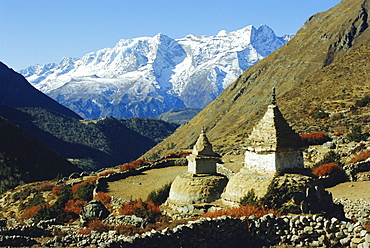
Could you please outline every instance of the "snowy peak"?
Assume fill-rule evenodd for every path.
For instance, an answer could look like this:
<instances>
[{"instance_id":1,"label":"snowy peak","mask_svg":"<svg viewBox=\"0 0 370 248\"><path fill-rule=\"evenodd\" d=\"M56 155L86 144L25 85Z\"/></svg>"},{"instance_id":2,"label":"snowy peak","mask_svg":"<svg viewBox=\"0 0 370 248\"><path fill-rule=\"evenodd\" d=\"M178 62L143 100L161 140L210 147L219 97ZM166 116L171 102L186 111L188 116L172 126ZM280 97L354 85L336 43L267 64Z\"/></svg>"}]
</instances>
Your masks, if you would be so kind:
<instances>
[{"instance_id":1,"label":"snowy peak","mask_svg":"<svg viewBox=\"0 0 370 248\"><path fill-rule=\"evenodd\" d=\"M135 116L144 117L154 117L169 110L183 107L202 108L217 97L219 93L239 76L243 71L287 42L283 37L277 37L268 26L262 26L257 29L250 25L239 30L227 33L224 29L214 36L189 35L180 39L173 39L164 34L160 33L153 37L142 37L130 39L122 39L112 48L107 48L89 53L78 59L65 58L58 64L38 65L27 68L21 72L33 86L75 111L87 119L93 119L111 116L118 118L126 118Z\"/></svg>"},{"instance_id":2,"label":"snowy peak","mask_svg":"<svg viewBox=\"0 0 370 248\"><path fill-rule=\"evenodd\" d=\"M258 29L253 28L251 32L251 45L256 49L258 53L264 57L265 57L272 52L276 50L280 47L286 43L286 41L285 41L279 37L276 36L273 30L269 27L265 25L261 25Z\"/></svg>"}]
</instances>

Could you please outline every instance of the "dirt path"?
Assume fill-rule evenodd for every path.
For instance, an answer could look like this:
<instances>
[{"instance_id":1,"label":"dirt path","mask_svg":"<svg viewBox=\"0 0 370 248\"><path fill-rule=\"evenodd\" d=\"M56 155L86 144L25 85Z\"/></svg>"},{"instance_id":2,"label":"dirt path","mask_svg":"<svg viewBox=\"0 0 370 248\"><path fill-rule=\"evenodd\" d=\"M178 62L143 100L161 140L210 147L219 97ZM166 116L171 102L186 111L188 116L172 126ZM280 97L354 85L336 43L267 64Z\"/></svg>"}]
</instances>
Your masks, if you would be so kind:
<instances>
[{"instance_id":1,"label":"dirt path","mask_svg":"<svg viewBox=\"0 0 370 248\"><path fill-rule=\"evenodd\" d=\"M147 196L151 191L156 190L160 188L164 185L173 181L177 175L181 174L187 171L187 166L173 166L164 168L154 169L146 171L139 175L129 177L125 179L108 183L108 193L113 196L119 197L123 199L131 200L139 199L146 200Z\"/></svg>"},{"instance_id":2,"label":"dirt path","mask_svg":"<svg viewBox=\"0 0 370 248\"><path fill-rule=\"evenodd\" d=\"M358 199L359 200L370 201L370 181L361 181L357 182L347 182L339 184L331 188L327 188L327 191L331 192L333 196L333 198L345 198L350 200L354 200Z\"/></svg>"}]
</instances>

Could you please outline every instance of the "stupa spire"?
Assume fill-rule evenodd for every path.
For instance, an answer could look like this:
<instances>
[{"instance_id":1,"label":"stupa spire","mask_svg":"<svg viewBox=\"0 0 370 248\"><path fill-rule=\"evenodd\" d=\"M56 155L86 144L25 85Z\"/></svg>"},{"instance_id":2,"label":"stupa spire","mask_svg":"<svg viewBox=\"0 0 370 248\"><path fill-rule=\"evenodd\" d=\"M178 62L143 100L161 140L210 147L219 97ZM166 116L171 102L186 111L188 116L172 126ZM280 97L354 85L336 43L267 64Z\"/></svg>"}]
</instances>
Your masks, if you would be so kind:
<instances>
[{"instance_id":1,"label":"stupa spire","mask_svg":"<svg viewBox=\"0 0 370 248\"><path fill-rule=\"evenodd\" d=\"M271 105L276 105L276 91L274 86L272 89L272 92Z\"/></svg>"}]
</instances>

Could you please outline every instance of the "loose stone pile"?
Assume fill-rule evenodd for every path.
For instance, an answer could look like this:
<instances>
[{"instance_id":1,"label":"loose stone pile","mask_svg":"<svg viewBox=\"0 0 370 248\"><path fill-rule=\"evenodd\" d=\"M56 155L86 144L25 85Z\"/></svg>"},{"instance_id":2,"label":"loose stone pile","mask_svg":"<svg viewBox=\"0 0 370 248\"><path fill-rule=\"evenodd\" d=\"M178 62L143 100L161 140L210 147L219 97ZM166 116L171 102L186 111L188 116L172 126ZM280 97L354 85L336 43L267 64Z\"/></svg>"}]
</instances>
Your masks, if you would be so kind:
<instances>
[{"instance_id":1,"label":"loose stone pile","mask_svg":"<svg viewBox=\"0 0 370 248\"><path fill-rule=\"evenodd\" d=\"M345 217L349 219L355 219L365 225L366 221L370 221L370 202L366 201L363 201L359 200L353 201L346 199L335 199L334 202L338 204L343 204L344 208Z\"/></svg>"}]
</instances>

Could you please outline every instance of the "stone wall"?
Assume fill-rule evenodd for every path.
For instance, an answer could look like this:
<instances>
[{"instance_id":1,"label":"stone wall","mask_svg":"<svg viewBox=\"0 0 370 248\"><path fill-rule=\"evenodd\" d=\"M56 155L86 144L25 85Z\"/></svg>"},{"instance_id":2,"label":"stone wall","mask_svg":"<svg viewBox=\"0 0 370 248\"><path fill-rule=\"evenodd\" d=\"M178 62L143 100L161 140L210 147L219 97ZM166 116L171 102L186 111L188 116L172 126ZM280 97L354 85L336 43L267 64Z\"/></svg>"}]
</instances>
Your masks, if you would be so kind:
<instances>
[{"instance_id":1,"label":"stone wall","mask_svg":"<svg viewBox=\"0 0 370 248\"><path fill-rule=\"evenodd\" d=\"M346 221L340 221L335 218L327 219L318 215L305 215L283 216L279 217L271 214L258 218L254 216L247 218L236 219L224 216L215 219L205 218L179 225L172 229L167 228L161 231L151 231L133 236L118 235L116 231L111 231L104 233L93 232L88 235L67 235L61 239L56 239L41 245L46 246L54 246L57 240L59 246L68 246L73 245L77 246L96 245L100 247L254 247L271 246L280 244L304 247L368 247L370 239L370 235L359 222L353 223Z\"/></svg>"},{"instance_id":2,"label":"stone wall","mask_svg":"<svg viewBox=\"0 0 370 248\"><path fill-rule=\"evenodd\" d=\"M364 227L365 222L370 219L370 202L342 200L336 199L335 202L345 204L346 215L358 218L359 222L341 221L335 218L328 219L318 215L303 215L277 216L269 214L259 218L253 216L236 219L224 216L213 219L205 218L179 225L171 229L167 228L160 231L151 231L133 236L120 235L115 231L100 233L93 231L88 235L80 235L70 232L61 238L56 236L47 242L39 244L43 247L52 247L56 246L63 247L81 247L91 245L102 247L226 247L254 247L271 246L280 244L304 247L369 247L370 235ZM37 243L34 238L40 236L50 236L53 225L42 225L40 226L19 226L11 228L0 228L0 246L30 246Z\"/></svg>"}]
</instances>

